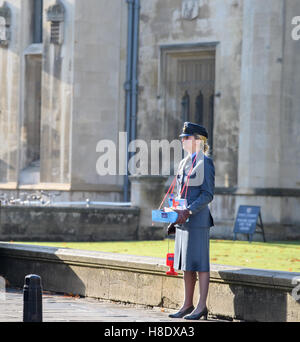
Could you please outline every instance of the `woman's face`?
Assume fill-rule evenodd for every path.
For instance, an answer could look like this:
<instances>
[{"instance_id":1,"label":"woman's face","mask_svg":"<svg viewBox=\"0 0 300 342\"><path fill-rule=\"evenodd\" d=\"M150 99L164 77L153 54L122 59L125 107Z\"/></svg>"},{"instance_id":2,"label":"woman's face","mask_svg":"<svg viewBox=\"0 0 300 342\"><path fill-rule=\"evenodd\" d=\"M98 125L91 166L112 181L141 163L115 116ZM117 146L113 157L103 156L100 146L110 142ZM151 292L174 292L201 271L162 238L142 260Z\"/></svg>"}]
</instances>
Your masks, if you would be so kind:
<instances>
[{"instance_id":1,"label":"woman's face","mask_svg":"<svg viewBox=\"0 0 300 342\"><path fill-rule=\"evenodd\" d=\"M186 136L188 137L184 137L180 140L182 140L182 147L185 151L189 153L193 153L195 149L195 143L196 141L194 136Z\"/></svg>"},{"instance_id":2,"label":"woman's face","mask_svg":"<svg viewBox=\"0 0 300 342\"><path fill-rule=\"evenodd\" d=\"M201 140L197 140L194 136L186 136L188 137L184 137L180 140L182 140L182 148L187 152L191 154L195 152L197 152L201 150L202 148Z\"/></svg>"}]
</instances>

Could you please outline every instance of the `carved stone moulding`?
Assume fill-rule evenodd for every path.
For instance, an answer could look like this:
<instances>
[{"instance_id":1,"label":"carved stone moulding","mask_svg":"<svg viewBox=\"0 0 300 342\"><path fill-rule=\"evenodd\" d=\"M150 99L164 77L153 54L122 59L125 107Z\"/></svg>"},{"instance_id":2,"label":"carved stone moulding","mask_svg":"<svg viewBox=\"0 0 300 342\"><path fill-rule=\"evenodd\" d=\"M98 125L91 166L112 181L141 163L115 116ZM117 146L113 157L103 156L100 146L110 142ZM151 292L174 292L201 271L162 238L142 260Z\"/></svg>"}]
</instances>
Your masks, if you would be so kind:
<instances>
[{"instance_id":1,"label":"carved stone moulding","mask_svg":"<svg viewBox=\"0 0 300 342\"><path fill-rule=\"evenodd\" d=\"M5 1L3 5L3 6L0 7L0 46L4 47L8 47L11 37L11 33L10 29L11 25L11 10L7 5Z\"/></svg>"},{"instance_id":2,"label":"carved stone moulding","mask_svg":"<svg viewBox=\"0 0 300 342\"><path fill-rule=\"evenodd\" d=\"M50 6L47 11L47 22L51 22L51 26L50 43L60 45L63 43L64 29L65 13L65 9L63 4L59 1L57 1L54 5Z\"/></svg>"}]
</instances>

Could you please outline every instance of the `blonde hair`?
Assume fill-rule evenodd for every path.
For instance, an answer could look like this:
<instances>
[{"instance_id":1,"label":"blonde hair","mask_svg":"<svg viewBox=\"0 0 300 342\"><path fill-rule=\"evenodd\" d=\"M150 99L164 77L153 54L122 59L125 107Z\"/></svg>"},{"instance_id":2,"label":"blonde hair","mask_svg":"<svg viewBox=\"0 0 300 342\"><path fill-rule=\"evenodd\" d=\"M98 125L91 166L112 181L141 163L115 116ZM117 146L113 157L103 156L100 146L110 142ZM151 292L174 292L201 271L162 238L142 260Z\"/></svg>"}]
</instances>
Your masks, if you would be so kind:
<instances>
[{"instance_id":1,"label":"blonde hair","mask_svg":"<svg viewBox=\"0 0 300 342\"><path fill-rule=\"evenodd\" d=\"M199 134L195 133L194 136L196 140L201 140L203 143L202 148L204 153L208 158L210 151L210 146L208 144L208 139L205 137Z\"/></svg>"}]
</instances>

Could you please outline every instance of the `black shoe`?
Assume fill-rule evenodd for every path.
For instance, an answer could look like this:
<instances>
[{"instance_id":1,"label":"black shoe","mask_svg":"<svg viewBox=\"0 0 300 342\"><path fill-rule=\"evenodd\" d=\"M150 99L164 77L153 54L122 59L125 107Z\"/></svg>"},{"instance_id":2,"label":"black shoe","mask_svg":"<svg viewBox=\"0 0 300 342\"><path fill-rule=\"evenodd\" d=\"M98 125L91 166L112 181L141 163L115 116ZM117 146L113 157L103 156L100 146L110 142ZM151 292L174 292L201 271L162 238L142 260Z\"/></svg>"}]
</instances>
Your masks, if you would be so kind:
<instances>
[{"instance_id":1,"label":"black shoe","mask_svg":"<svg viewBox=\"0 0 300 342\"><path fill-rule=\"evenodd\" d=\"M206 321L207 319L208 314L208 310L206 307L203 311L198 314L194 314L187 316L184 317L184 319L189 320L198 320L202 317L204 317Z\"/></svg>"},{"instance_id":2,"label":"black shoe","mask_svg":"<svg viewBox=\"0 0 300 342\"><path fill-rule=\"evenodd\" d=\"M183 311L180 311L174 314L170 314L169 317L172 318L182 318L193 311L194 310L194 306L191 306L191 307Z\"/></svg>"}]
</instances>

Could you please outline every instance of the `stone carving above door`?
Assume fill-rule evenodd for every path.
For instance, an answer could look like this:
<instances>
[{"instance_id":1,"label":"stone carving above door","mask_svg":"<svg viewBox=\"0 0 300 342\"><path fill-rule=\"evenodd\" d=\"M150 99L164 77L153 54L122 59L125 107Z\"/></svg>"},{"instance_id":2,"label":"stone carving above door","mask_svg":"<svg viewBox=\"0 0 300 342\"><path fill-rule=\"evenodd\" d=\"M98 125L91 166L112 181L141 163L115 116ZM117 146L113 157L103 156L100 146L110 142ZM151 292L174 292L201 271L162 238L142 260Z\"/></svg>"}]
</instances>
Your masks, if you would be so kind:
<instances>
[{"instance_id":1,"label":"stone carving above door","mask_svg":"<svg viewBox=\"0 0 300 342\"><path fill-rule=\"evenodd\" d=\"M182 3L182 19L189 20L193 20L197 18L199 14L199 0L183 0Z\"/></svg>"}]
</instances>

